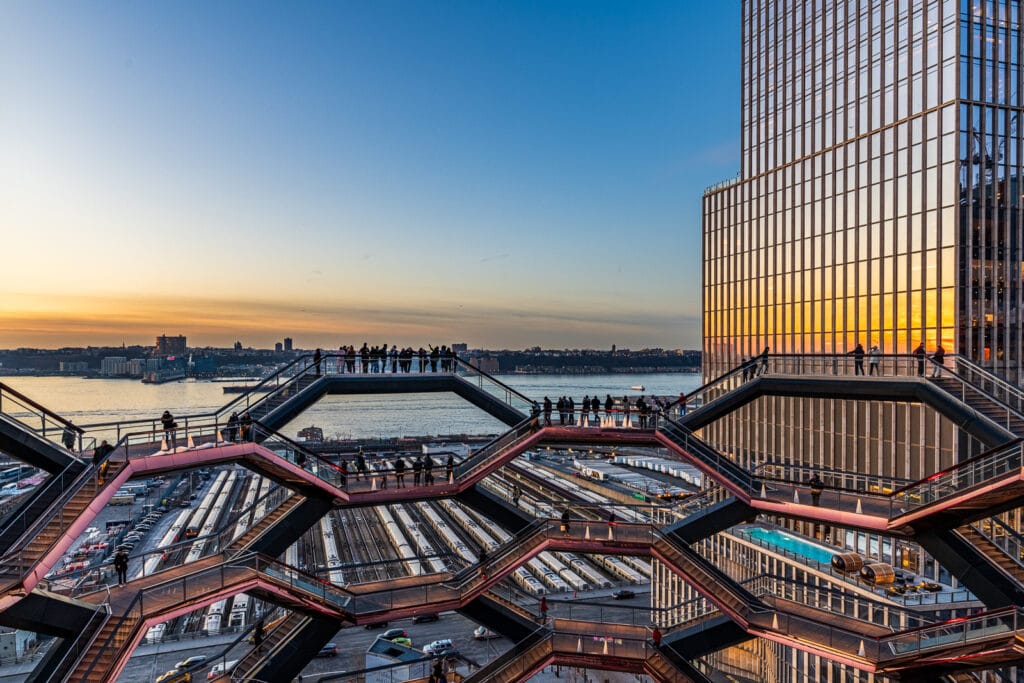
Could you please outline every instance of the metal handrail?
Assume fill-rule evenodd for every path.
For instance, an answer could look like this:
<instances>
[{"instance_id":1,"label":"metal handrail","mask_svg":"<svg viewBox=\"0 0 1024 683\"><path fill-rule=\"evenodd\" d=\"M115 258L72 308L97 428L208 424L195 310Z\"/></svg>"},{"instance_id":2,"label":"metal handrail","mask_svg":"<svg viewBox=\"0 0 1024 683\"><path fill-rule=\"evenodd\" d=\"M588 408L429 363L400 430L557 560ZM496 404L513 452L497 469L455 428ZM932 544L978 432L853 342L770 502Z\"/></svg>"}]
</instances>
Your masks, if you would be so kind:
<instances>
[{"instance_id":1,"label":"metal handrail","mask_svg":"<svg viewBox=\"0 0 1024 683\"><path fill-rule=\"evenodd\" d=\"M929 504L935 500L925 500L921 494L913 492L926 487L937 489L940 479L946 479L971 468L978 469L987 461L1007 459L1024 461L1024 438L1019 438L988 451L888 493L878 493L846 490L841 487L826 487L841 494L846 492L860 496L878 498L888 501L890 519L906 513L905 509L899 508L896 504L920 506ZM687 450L700 457L729 481L745 490L746 495L758 496L760 484L775 482L795 486L808 486L807 482L759 477L724 455L696 436L683 425L665 416L658 427L658 431L664 434ZM981 482L973 482L955 489L956 493L975 486ZM1004 476L1011 468L1012 462L994 476Z\"/></svg>"},{"instance_id":2,"label":"metal handrail","mask_svg":"<svg viewBox=\"0 0 1024 683\"><path fill-rule=\"evenodd\" d=\"M533 433L537 429L533 417L524 420L475 451L471 455L460 462L456 468L460 479L469 475L483 463L487 463L494 455L513 445L523 437Z\"/></svg>"},{"instance_id":3,"label":"metal handrail","mask_svg":"<svg viewBox=\"0 0 1024 683\"><path fill-rule=\"evenodd\" d=\"M129 560L143 560L154 555L161 555L178 551L195 543L212 540L216 541L216 545L208 555L227 552L228 547L236 538L234 531L238 521L245 515L249 514L261 504L272 498L281 496L282 492L288 492L280 504L294 493L285 488L276 486L255 500L252 504L237 512L216 530L208 534L179 541L157 548L128 555ZM72 596L79 597L104 590L105 586L79 592L73 592ZM96 568L87 568L81 572L88 573Z\"/></svg>"},{"instance_id":4,"label":"metal handrail","mask_svg":"<svg viewBox=\"0 0 1024 683\"><path fill-rule=\"evenodd\" d=\"M966 357L960 354L949 354L948 357L952 358L955 365L965 365L971 371L982 375L985 380L997 385L1002 390L1016 397L1020 405L1024 405L1024 390L1020 387L1011 383L982 366L973 360Z\"/></svg>"},{"instance_id":5,"label":"metal handrail","mask_svg":"<svg viewBox=\"0 0 1024 683\"><path fill-rule=\"evenodd\" d=\"M63 513L63 502L77 494L87 482L94 481L93 476L97 469L93 467L85 467L66 489L65 494L58 499L55 504L51 504L46 512L27 525L26 530L7 552L3 553L0 563L7 564L12 563L12 558L24 552L24 547L40 530L51 522L54 518ZM102 459L98 465L108 461L113 453L124 446L125 438L117 446ZM28 515L28 509L18 515L22 517ZM103 484L109 486L112 476ZM101 485L96 484L97 492Z\"/></svg>"},{"instance_id":6,"label":"metal handrail","mask_svg":"<svg viewBox=\"0 0 1024 683\"><path fill-rule=\"evenodd\" d=\"M456 355L453 356L457 367L465 367L471 370L473 374L479 375L489 380L523 401L532 406L536 402L519 391L501 381L478 367Z\"/></svg>"},{"instance_id":7,"label":"metal handrail","mask_svg":"<svg viewBox=\"0 0 1024 683\"><path fill-rule=\"evenodd\" d=\"M84 430L61 416L60 415L14 389L5 383L0 382L0 399L1 401L5 393L11 395L19 401L47 416L60 423L66 428L71 429L81 434ZM2 405L0 405L0 410L2 410Z\"/></svg>"},{"instance_id":8,"label":"metal handrail","mask_svg":"<svg viewBox=\"0 0 1024 683\"><path fill-rule=\"evenodd\" d=\"M749 533L749 527L737 527L727 531L726 533L771 552L781 555L789 560L826 574L833 580L865 590L871 589L859 581L856 574L849 574L837 571L830 563L824 563L802 555L765 540L756 538ZM916 598L917 604L945 602L939 599L943 593L929 593L909 596L905 595L899 596L906 607L909 598ZM952 603L959 602L972 602L978 599L969 591L961 589L954 591L946 602ZM777 527L789 534L798 535L788 529ZM889 596L889 600L895 603L895 596ZM836 548L834 552L839 553L843 550ZM927 602L923 598L933 598Z\"/></svg>"},{"instance_id":9,"label":"metal handrail","mask_svg":"<svg viewBox=\"0 0 1024 683\"><path fill-rule=\"evenodd\" d=\"M67 491L69 486L65 479L73 470L81 466L82 462L72 461L59 473L52 476L30 496L19 505L17 509L0 521L0 537L6 535L12 528L17 520L26 516L28 510L35 502L55 489L59 488L61 493L57 495L48 507L59 501ZM76 481L81 472L70 482ZM4 549L0 549L1 554Z\"/></svg>"},{"instance_id":10,"label":"metal handrail","mask_svg":"<svg viewBox=\"0 0 1024 683\"><path fill-rule=\"evenodd\" d=\"M56 680L64 680L66 674L71 673L68 669L73 668L78 659L86 652L92 643L100 633L101 628L91 629L98 616L103 615L105 619L110 617L109 605L104 604L97 607L81 631L79 635L52 669L52 674ZM85 634L89 634L84 643L78 644Z\"/></svg>"}]
</instances>

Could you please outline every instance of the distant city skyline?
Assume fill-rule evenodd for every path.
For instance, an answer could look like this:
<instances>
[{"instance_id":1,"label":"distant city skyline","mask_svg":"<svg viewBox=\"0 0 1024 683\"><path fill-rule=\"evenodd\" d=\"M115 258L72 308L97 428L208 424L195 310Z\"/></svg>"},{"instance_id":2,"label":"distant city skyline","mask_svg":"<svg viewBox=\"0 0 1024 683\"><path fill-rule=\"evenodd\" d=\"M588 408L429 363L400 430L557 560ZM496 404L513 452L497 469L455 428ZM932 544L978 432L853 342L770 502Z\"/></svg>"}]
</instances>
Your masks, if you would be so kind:
<instances>
[{"instance_id":1,"label":"distant city skyline","mask_svg":"<svg viewBox=\"0 0 1024 683\"><path fill-rule=\"evenodd\" d=\"M389 3L288 6L5 3L0 9L0 85L12 106L0 108L0 213L5 261L0 280L0 348L148 344L156 334L186 334L198 346L272 346L285 330L304 346L372 342L414 345L460 341L484 348L700 347L700 204L703 187L738 171L738 3Z\"/></svg>"}]
</instances>

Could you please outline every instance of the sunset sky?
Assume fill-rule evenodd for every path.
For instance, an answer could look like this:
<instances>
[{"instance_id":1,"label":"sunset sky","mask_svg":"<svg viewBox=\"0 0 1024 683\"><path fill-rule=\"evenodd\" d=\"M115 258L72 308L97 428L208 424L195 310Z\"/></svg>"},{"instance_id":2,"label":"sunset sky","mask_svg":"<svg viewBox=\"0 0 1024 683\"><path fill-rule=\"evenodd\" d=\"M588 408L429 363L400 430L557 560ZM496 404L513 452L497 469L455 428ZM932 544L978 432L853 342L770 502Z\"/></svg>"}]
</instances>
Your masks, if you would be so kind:
<instances>
[{"instance_id":1,"label":"sunset sky","mask_svg":"<svg viewBox=\"0 0 1024 683\"><path fill-rule=\"evenodd\" d=\"M705 186L736 175L739 161L739 2L326 2L323 3L93 3L7 2L0 4L0 347L145 343L158 334L185 334L191 345L266 347L289 335L303 348L372 341L418 345L459 341L482 347L700 347L700 198Z\"/></svg>"}]
</instances>

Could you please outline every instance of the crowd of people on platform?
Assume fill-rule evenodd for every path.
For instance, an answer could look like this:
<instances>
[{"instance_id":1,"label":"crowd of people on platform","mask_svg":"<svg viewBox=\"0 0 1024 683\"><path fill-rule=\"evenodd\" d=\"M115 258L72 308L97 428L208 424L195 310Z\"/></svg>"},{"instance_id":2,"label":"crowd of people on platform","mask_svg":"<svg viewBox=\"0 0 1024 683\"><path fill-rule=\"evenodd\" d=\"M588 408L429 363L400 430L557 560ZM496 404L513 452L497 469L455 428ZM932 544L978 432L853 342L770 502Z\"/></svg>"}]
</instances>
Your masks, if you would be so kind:
<instances>
[{"instance_id":1,"label":"crowd of people on platform","mask_svg":"<svg viewBox=\"0 0 1024 683\"><path fill-rule=\"evenodd\" d=\"M393 475L397 489L406 487L405 476L408 470L412 473L412 486L431 485L435 483L435 467L440 468L440 462L436 462L429 454L419 455L409 463L399 454L391 463L384 459L379 460L374 470L370 472L364 452L360 449L350 463L344 456L337 461L336 468L339 479L338 485L345 488L350 476L355 481L376 480L380 489L388 489L388 476ZM454 480L455 461L453 454L449 454L443 464L444 475L443 484Z\"/></svg>"},{"instance_id":2,"label":"crowd of people on platform","mask_svg":"<svg viewBox=\"0 0 1024 683\"><path fill-rule=\"evenodd\" d=\"M654 416L663 412L673 405L679 405L685 415L686 396L680 392L680 399L673 403L658 396L651 396L650 401L642 394L634 400L627 395L618 400L607 394L603 401L596 395L587 395L577 404L572 396L560 396L554 404L549 397L545 396L542 403L533 410L543 419L543 426L553 426L553 413L557 412L559 426L578 426L585 427L595 423L600 424L602 411L606 418L614 418L618 423L618 416L622 415L622 424L632 424L632 415L636 413L639 427L643 429L654 426ZM577 423L577 410L580 418Z\"/></svg>"},{"instance_id":3,"label":"crowd of people on platform","mask_svg":"<svg viewBox=\"0 0 1024 683\"><path fill-rule=\"evenodd\" d=\"M457 356L453 349L445 345L437 347L428 344L429 349L406 347L399 349L395 344L389 348L387 344L370 346L365 341L360 349L352 345L342 345L334 356L333 366L338 374L421 373L447 373L455 370ZM312 361L317 377L321 374L324 358L322 350L318 348L314 353Z\"/></svg>"}]
</instances>

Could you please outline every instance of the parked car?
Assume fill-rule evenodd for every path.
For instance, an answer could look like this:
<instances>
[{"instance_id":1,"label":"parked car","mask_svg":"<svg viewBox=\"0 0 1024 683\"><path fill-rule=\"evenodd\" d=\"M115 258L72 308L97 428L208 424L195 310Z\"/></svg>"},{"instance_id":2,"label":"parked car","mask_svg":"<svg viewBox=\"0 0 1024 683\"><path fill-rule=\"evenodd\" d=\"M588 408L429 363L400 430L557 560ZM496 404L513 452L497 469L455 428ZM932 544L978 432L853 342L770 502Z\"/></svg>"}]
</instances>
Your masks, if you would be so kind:
<instances>
[{"instance_id":1,"label":"parked car","mask_svg":"<svg viewBox=\"0 0 1024 683\"><path fill-rule=\"evenodd\" d=\"M429 613L427 614L418 615L413 618L413 623L419 624L420 623L426 623L438 621L440 619L440 615L437 613Z\"/></svg>"},{"instance_id":2,"label":"parked car","mask_svg":"<svg viewBox=\"0 0 1024 683\"><path fill-rule=\"evenodd\" d=\"M317 654L316 657L336 657L338 653L338 648L336 644L332 642L323 646Z\"/></svg>"},{"instance_id":3,"label":"parked car","mask_svg":"<svg viewBox=\"0 0 1024 683\"><path fill-rule=\"evenodd\" d=\"M226 673L230 673L234 668L238 660L232 660L230 661L214 664L207 676L207 680L211 680L220 676Z\"/></svg>"},{"instance_id":4,"label":"parked car","mask_svg":"<svg viewBox=\"0 0 1024 683\"><path fill-rule=\"evenodd\" d=\"M175 669L166 672L157 678L156 678L154 683L191 683L192 679L191 673Z\"/></svg>"},{"instance_id":5,"label":"parked car","mask_svg":"<svg viewBox=\"0 0 1024 683\"><path fill-rule=\"evenodd\" d=\"M176 669L181 670L191 669L203 664L207 661L207 656L203 655L195 655L178 662L176 665Z\"/></svg>"},{"instance_id":6,"label":"parked car","mask_svg":"<svg viewBox=\"0 0 1024 683\"><path fill-rule=\"evenodd\" d=\"M485 627L481 626L474 630L473 635L474 639L481 640L500 638L500 634L498 634Z\"/></svg>"},{"instance_id":7,"label":"parked car","mask_svg":"<svg viewBox=\"0 0 1024 683\"><path fill-rule=\"evenodd\" d=\"M612 593L612 597L617 600L621 600L630 599L636 597L636 593L634 591L627 589L621 589Z\"/></svg>"},{"instance_id":8,"label":"parked car","mask_svg":"<svg viewBox=\"0 0 1024 683\"><path fill-rule=\"evenodd\" d=\"M408 636L407 632L401 628L394 628L390 629L380 636L383 640L392 640L400 637L404 638Z\"/></svg>"},{"instance_id":9,"label":"parked car","mask_svg":"<svg viewBox=\"0 0 1024 683\"><path fill-rule=\"evenodd\" d=\"M365 624L364 627L367 630L372 630L387 627L388 623L387 621L381 621L379 622L374 622Z\"/></svg>"},{"instance_id":10,"label":"parked car","mask_svg":"<svg viewBox=\"0 0 1024 683\"><path fill-rule=\"evenodd\" d=\"M422 653L429 655L438 655L454 649L453 643L451 639L441 639L433 641L422 648Z\"/></svg>"}]
</instances>

